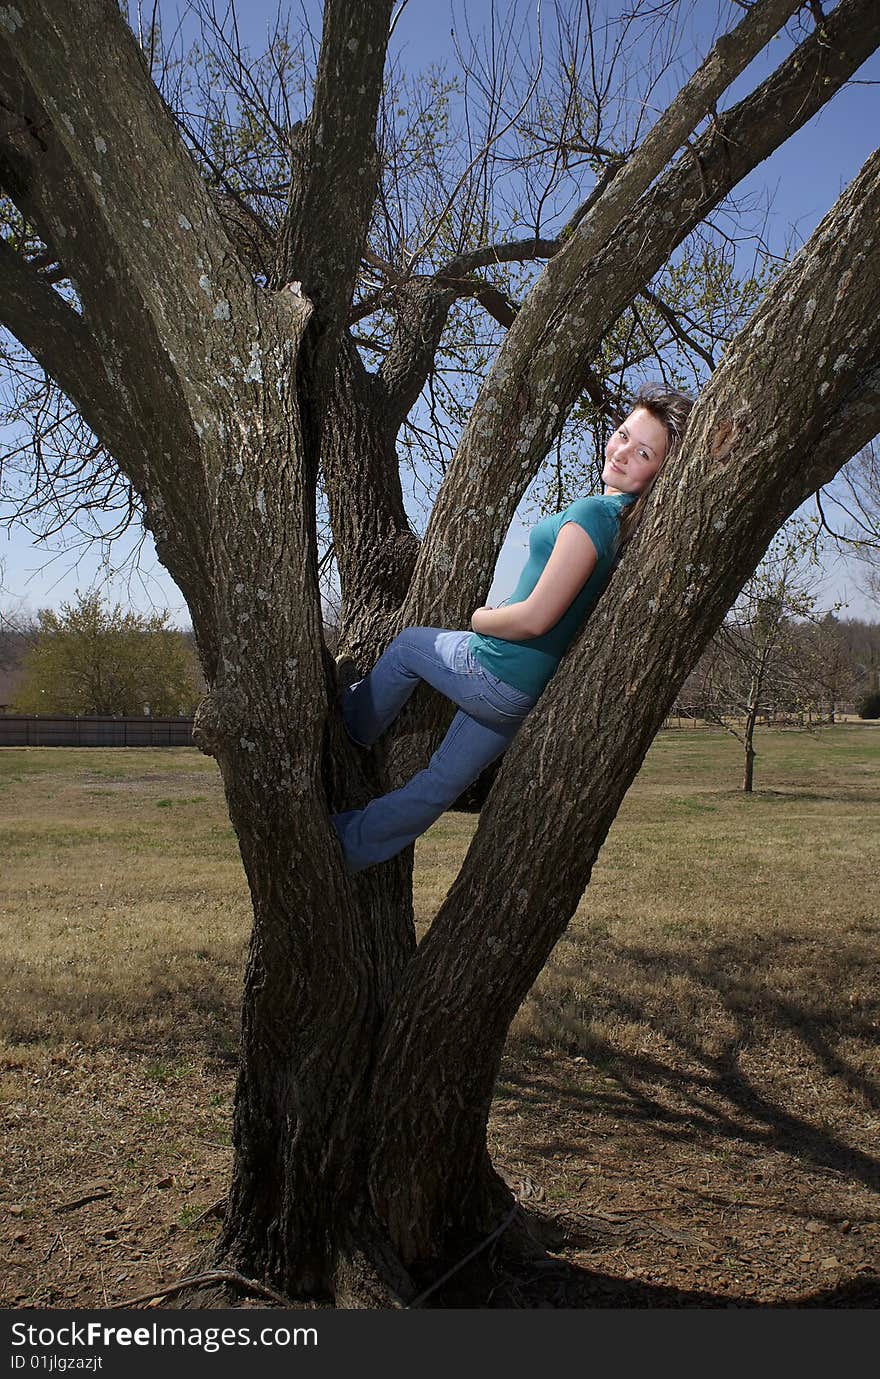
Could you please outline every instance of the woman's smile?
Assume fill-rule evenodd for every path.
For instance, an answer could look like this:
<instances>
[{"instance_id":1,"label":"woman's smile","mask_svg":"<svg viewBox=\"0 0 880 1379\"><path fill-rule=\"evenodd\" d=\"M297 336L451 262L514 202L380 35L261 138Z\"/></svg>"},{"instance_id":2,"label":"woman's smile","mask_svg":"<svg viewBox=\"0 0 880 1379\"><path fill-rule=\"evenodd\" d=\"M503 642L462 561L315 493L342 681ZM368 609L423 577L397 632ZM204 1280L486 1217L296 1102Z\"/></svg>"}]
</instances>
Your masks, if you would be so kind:
<instances>
[{"instance_id":1,"label":"woman's smile","mask_svg":"<svg viewBox=\"0 0 880 1379\"><path fill-rule=\"evenodd\" d=\"M606 494L625 493L638 494L651 482L662 464L668 441L666 429L663 423L642 407L636 407L611 436L607 442L602 476Z\"/></svg>"}]
</instances>

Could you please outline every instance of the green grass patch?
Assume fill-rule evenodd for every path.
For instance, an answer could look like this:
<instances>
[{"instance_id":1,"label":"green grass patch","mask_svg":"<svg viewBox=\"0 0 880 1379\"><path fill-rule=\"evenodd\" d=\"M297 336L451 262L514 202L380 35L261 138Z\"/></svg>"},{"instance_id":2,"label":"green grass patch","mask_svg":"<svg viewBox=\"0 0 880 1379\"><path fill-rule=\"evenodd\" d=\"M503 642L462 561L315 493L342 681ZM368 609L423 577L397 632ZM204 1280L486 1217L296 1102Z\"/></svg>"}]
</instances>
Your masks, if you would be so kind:
<instances>
[{"instance_id":1,"label":"green grass patch","mask_svg":"<svg viewBox=\"0 0 880 1379\"><path fill-rule=\"evenodd\" d=\"M723 731L671 730L659 735L609 834L577 913L517 1018L513 1038L587 1052L605 1065L621 1047L645 1049L676 1032L702 1051L756 1038L757 1027L778 1028L781 1010L850 1031L876 1007L878 914L876 877L880 871L880 731L870 726L840 726L816 732L759 731L755 792L747 797L738 788L742 766L740 745ZM208 1052L228 1062L237 1055L240 990L251 917L248 893L215 762L192 749L31 749L0 751L0 779L4 785L0 919L13 939L0 958L0 1033L11 1046L74 1039L97 1045L109 1041L147 1053L161 1049L153 1080L168 1082L180 1058ZM458 871L478 821L474 815L448 813L417 844L414 898L419 936L424 934Z\"/></svg>"}]
</instances>

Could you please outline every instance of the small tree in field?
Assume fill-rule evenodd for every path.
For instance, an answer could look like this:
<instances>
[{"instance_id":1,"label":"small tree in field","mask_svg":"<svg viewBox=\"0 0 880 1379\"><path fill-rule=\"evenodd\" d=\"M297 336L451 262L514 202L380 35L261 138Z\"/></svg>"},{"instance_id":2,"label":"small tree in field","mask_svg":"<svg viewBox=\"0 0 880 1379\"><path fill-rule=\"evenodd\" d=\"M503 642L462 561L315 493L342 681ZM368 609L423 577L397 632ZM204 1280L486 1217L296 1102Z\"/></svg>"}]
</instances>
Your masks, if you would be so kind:
<instances>
[{"instance_id":1,"label":"small tree in field","mask_svg":"<svg viewBox=\"0 0 880 1379\"><path fill-rule=\"evenodd\" d=\"M743 792L753 790L755 752L755 729L765 703L790 707L806 701L811 667L806 663L804 636L796 622L813 618L821 572L816 562L813 526L795 518L774 539L757 569L749 578L693 676L692 691L698 694L705 716L721 725L741 743L744 751Z\"/></svg>"},{"instance_id":2,"label":"small tree in field","mask_svg":"<svg viewBox=\"0 0 880 1379\"><path fill-rule=\"evenodd\" d=\"M184 143L113 0L36 0L0 11L0 169L24 229L0 238L0 319L62 390L130 488L189 607L209 690L197 714L198 741L218 762L255 911L244 993L232 1180L216 1260L298 1297L330 1295L345 1307L409 1300L503 1221L510 1250L530 1245L487 1150L487 1118L509 1023L575 910L610 825L676 692L784 520L880 428L880 156L874 154L730 344L698 401L675 472L663 472L643 524L602 599L507 753L460 873L418 947L413 924L411 851L355 877L345 870L328 814L395 787L426 763L449 708L420 690L377 752L360 754L345 740L321 627L318 530L324 500L341 584L339 650L366 670L402 625L465 626L485 593L511 518L585 389L615 324L731 188L838 90L880 42L877 0L843 0L810 31L760 88L716 114L726 89L799 7L797 0L755 0L648 130L602 161L601 95L558 151L560 162L588 142L595 175L547 238L538 194L528 223L486 215L440 264L421 251L458 222L453 188L416 235L383 236L377 136L392 0L327 0L310 110L296 123L282 102L266 115L281 133L273 177L249 195ZM480 369L477 395L454 440L423 537L415 535L405 511L397 442L433 369L454 306L465 298L494 306L508 333ZM513 306L490 277L495 266L549 260ZM387 326L372 355L358 334L371 317Z\"/></svg>"},{"instance_id":3,"label":"small tree in field","mask_svg":"<svg viewBox=\"0 0 880 1379\"><path fill-rule=\"evenodd\" d=\"M14 710L21 713L36 713L126 715L174 715L194 712L202 693L196 660L182 633L168 626L168 612L143 615L104 604L99 593L79 594L75 603L62 604L60 614L46 608L38 613L36 637L23 659L24 678L16 694Z\"/></svg>"}]
</instances>

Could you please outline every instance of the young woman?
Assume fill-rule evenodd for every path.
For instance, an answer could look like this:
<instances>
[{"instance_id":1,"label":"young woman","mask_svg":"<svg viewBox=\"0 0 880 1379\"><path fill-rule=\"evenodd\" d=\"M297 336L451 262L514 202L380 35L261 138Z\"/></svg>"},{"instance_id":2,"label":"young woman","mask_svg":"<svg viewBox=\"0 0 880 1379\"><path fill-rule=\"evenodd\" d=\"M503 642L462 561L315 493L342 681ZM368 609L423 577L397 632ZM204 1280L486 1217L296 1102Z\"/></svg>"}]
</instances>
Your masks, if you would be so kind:
<instances>
[{"instance_id":1,"label":"young woman","mask_svg":"<svg viewBox=\"0 0 880 1379\"><path fill-rule=\"evenodd\" d=\"M658 472L680 447L692 401L684 393L647 386L638 392L631 412L607 442L602 476L604 495L574 500L564 511L539 521L530 533L529 557L513 594L504 607L479 607L471 617L472 632L425 627L407 628L389 645L370 674L343 692L340 701L347 732L356 743L367 748L387 729L422 679L460 706L446 735L427 767L401 788L371 801L365 808L331 816L350 871L358 871L396 855L430 826L507 746L532 707L606 583L621 548L633 535Z\"/></svg>"}]
</instances>

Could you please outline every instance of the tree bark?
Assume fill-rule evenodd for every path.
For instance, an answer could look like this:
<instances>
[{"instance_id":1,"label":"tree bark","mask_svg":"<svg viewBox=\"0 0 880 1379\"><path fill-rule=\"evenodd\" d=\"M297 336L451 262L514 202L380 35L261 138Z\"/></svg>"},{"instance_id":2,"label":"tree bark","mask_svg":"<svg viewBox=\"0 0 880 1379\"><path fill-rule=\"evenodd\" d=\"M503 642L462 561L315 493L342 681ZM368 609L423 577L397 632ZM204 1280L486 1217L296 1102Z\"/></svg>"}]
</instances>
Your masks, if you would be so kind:
<instances>
[{"instance_id":1,"label":"tree bark","mask_svg":"<svg viewBox=\"0 0 880 1379\"><path fill-rule=\"evenodd\" d=\"M342 611L339 629L340 652L351 657L365 674L392 637L394 622L411 579L419 544L405 513L395 441L398 427L389 415L388 393L384 381L368 374L351 340L344 337L337 357L334 384L323 429L322 461L342 594ZM359 461L353 474L352 456Z\"/></svg>"},{"instance_id":2,"label":"tree bark","mask_svg":"<svg viewBox=\"0 0 880 1379\"><path fill-rule=\"evenodd\" d=\"M755 753L752 746L753 738L754 724L752 724L751 732L753 736L747 737L745 751L745 763L743 781L743 791L747 793L752 793L753 789L753 774Z\"/></svg>"}]
</instances>

